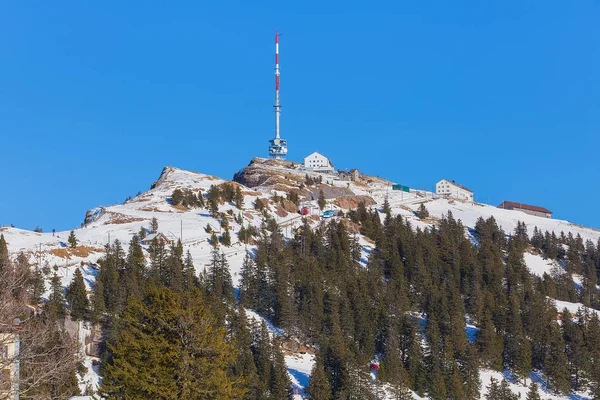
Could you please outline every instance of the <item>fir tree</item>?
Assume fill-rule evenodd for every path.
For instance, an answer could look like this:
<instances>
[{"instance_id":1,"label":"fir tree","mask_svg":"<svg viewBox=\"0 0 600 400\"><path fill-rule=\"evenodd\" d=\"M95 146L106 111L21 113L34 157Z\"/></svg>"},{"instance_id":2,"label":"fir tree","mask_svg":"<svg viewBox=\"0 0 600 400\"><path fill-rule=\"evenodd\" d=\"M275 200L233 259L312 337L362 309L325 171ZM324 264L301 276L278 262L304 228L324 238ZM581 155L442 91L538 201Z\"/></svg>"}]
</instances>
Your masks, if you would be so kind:
<instances>
[{"instance_id":1,"label":"fir tree","mask_svg":"<svg viewBox=\"0 0 600 400\"><path fill-rule=\"evenodd\" d=\"M65 302L64 291L60 278L55 274L51 281L51 287L48 302L46 305L49 311L51 317L57 320L61 320L65 317L66 313L66 306Z\"/></svg>"},{"instance_id":2,"label":"fir tree","mask_svg":"<svg viewBox=\"0 0 600 400\"><path fill-rule=\"evenodd\" d=\"M150 228L151 233L157 233L159 228L158 222L156 217L153 217L151 221Z\"/></svg>"},{"instance_id":3,"label":"fir tree","mask_svg":"<svg viewBox=\"0 0 600 400\"><path fill-rule=\"evenodd\" d=\"M424 203L420 203L422 204L420 205L417 213L418 213L419 218L423 219L428 218L430 214Z\"/></svg>"},{"instance_id":4,"label":"fir tree","mask_svg":"<svg viewBox=\"0 0 600 400\"><path fill-rule=\"evenodd\" d=\"M325 210L324 209L327 203L326 200L326 199L322 189L319 191L318 200L318 205L321 210Z\"/></svg>"},{"instance_id":5,"label":"fir tree","mask_svg":"<svg viewBox=\"0 0 600 400\"><path fill-rule=\"evenodd\" d=\"M75 248L77 245L78 241L73 230L72 230L69 235L68 240L69 245L71 248Z\"/></svg>"},{"instance_id":6,"label":"fir tree","mask_svg":"<svg viewBox=\"0 0 600 400\"><path fill-rule=\"evenodd\" d=\"M223 233L220 238L220 241L224 246L229 247L231 246L231 237L230 232L228 228L225 228Z\"/></svg>"},{"instance_id":7,"label":"fir tree","mask_svg":"<svg viewBox=\"0 0 600 400\"><path fill-rule=\"evenodd\" d=\"M0 234L0 272L9 265L9 256L7 244L3 234Z\"/></svg>"},{"instance_id":8,"label":"fir tree","mask_svg":"<svg viewBox=\"0 0 600 400\"><path fill-rule=\"evenodd\" d=\"M182 190L178 188L174 190L171 197L171 203L176 206L182 203L184 196L184 194Z\"/></svg>"},{"instance_id":9,"label":"fir tree","mask_svg":"<svg viewBox=\"0 0 600 400\"><path fill-rule=\"evenodd\" d=\"M122 325L116 343L112 348L113 352L112 362L106 365L102 382L101 394L108 399L134 398L187 399L243 399L245 379L228 375L229 367L236 359L236 351L225 341L225 331L217 326L216 322L198 292L184 295L178 294L166 288L149 289L143 301L132 300L123 314Z\"/></svg>"},{"instance_id":10,"label":"fir tree","mask_svg":"<svg viewBox=\"0 0 600 400\"><path fill-rule=\"evenodd\" d=\"M270 387L270 394L273 399L292 399L292 388L284 358L281 349L281 344L279 338L275 337L273 341L272 348L273 353L272 358L272 369Z\"/></svg>"},{"instance_id":11,"label":"fir tree","mask_svg":"<svg viewBox=\"0 0 600 400\"><path fill-rule=\"evenodd\" d=\"M526 400L541 400L541 398L538 389L538 385L534 382L532 380L529 386L529 389L526 396Z\"/></svg>"},{"instance_id":12,"label":"fir tree","mask_svg":"<svg viewBox=\"0 0 600 400\"><path fill-rule=\"evenodd\" d=\"M317 356L311 372L309 385L307 389L308 397L311 400L330 400L331 396L331 391L326 373L325 374L323 363L321 358L318 354Z\"/></svg>"},{"instance_id":13,"label":"fir tree","mask_svg":"<svg viewBox=\"0 0 600 400\"><path fill-rule=\"evenodd\" d=\"M566 394L571 390L570 377L570 373L568 367L568 359L566 353L566 346L560 331L560 327L554 321L551 326L549 341L549 348L545 360L545 366L544 371L548 381L548 387L556 393Z\"/></svg>"},{"instance_id":14,"label":"fir tree","mask_svg":"<svg viewBox=\"0 0 600 400\"><path fill-rule=\"evenodd\" d=\"M391 209L387 195L386 196L384 200L384 203L382 207L382 211L387 217L391 216Z\"/></svg>"},{"instance_id":15,"label":"fir tree","mask_svg":"<svg viewBox=\"0 0 600 400\"><path fill-rule=\"evenodd\" d=\"M235 192L234 199L233 199L235 203L237 208L241 210L243 208L244 200L244 196L241 190L240 186L236 186Z\"/></svg>"},{"instance_id":16,"label":"fir tree","mask_svg":"<svg viewBox=\"0 0 600 400\"><path fill-rule=\"evenodd\" d=\"M45 281L42 272L39 268L36 267L30 277L30 292L31 300L33 304L40 304L43 300L43 295L45 291Z\"/></svg>"},{"instance_id":17,"label":"fir tree","mask_svg":"<svg viewBox=\"0 0 600 400\"><path fill-rule=\"evenodd\" d=\"M89 316L89 302L83 276L79 268L78 267L75 271L73 280L67 289L67 293L66 298L69 303L71 312L71 318L76 321L87 319Z\"/></svg>"}]
</instances>

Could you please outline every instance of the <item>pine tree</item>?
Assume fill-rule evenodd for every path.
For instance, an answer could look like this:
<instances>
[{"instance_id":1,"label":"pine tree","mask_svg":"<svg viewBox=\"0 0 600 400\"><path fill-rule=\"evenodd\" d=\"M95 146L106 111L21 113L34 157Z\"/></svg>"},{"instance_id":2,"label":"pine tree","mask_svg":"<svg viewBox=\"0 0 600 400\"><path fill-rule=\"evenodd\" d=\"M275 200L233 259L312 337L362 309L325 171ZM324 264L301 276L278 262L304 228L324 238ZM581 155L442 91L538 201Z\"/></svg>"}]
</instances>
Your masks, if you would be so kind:
<instances>
[{"instance_id":1,"label":"pine tree","mask_svg":"<svg viewBox=\"0 0 600 400\"><path fill-rule=\"evenodd\" d=\"M153 217L151 221L150 227L151 233L157 233L159 228L158 222L156 217Z\"/></svg>"},{"instance_id":2,"label":"pine tree","mask_svg":"<svg viewBox=\"0 0 600 400\"><path fill-rule=\"evenodd\" d=\"M508 382L504 379L503 379L499 386L498 391L499 399L504 400L518 400L519 397L511 391Z\"/></svg>"},{"instance_id":3,"label":"pine tree","mask_svg":"<svg viewBox=\"0 0 600 400\"><path fill-rule=\"evenodd\" d=\"M143 302L132 300L123 314L122 325L115 345L111 347L113 352L112 362L106 365L102 382L101 394L108 399L138 398L171 400L180 399L213 399L218 400L243 399L245 379L229 376L229 366L235 361L237 354L233 347L226 342L224 330L218 327L206 304L198 292L182 295L165 288L151 288L145 296Z\"/></svg>"},{"instance_id":4,"label":"pine tree","mask_svg":"<svg viewBox=\"0 0 600 400\"><path fill-rule=\"evenodd\" d=\"M99 322L103 319L106 312L106 306L104 300L104 285L102 280L96 279L94 290L91 303L92 305L92 322Z\"/></svg>"},{"instance_id":5,"label":"pine tree","mask_svg":"<svg viewBox=\"0 0 600 400\"><path fill-rule=\"evenodd\" d=\"M66 314L66 307L64 295L64 290L60 278L55 274L51 281L51 287L48 302L46 305L49 311L50 316L56 320L60 320L64 318Z\"/></svg>"},{"instance_id":6,"label":"pine tree","mask_svg":"<svg viewBox=\"0 0 600 400\"><path fill-rule=\"evenodd\" d=\"M391 209L387 195L386 196L384 200L384 203L382 207L382 212L387 216L391 216Z\"/></svg>"},{"instance_id":7,"label":"pine tree","mask_svg":"<svg viewBox=\"0 0 600 400\"><path fill-rule=\"evenodd\" d=\"M229 247L231 246L231 237L230 232L228 228L226 228L220 238L220 241L224 246Z\"/></svg>"},{"instance_id":8,"label":"pine tree","mask_svg":"<svg viewBox=\"0 0 600 400\"><path fill-rule=\"evenodd\" d=\"M45 291L45 282L44 277L40 269L36 267L30 277L30 292L31 300L33 304L40 304L43 300L43 295Z\"/></svg>"},{"instance_id":9,"label":"pine tree","mask_svg":"<svg viewBox=\"0 0 600 400\"><path fill-rule=\"evenodd\" d=\"M327 204L325 196L322 190L319 191L318 201L318 205L321 210L323 210Z\"/></svg>"},{"instance_id":10,"label":"pine tree","mask_svg":"<svg viewBox=\"0 0 600 400\"><path fill-rule=\"evenodd\" d=\"M200 287L200 283L195 271L195 267L193 261L190 251L188 249L186 256L183 266L183 289L186 291L191 291L196 288Z\"/></svg>"},{"instance_id":11,"label":"pine tree","mask_svg":"<svg viewBox=\"0 0 600 400\"><path fill-rule=\"evenodd\" d=\"M182 203L184 196L184 194L182 190L178 188L174 190L171 197L171 203L176 206Z\"/></svg>"},{"instance_id":12,"label":"pine tree","mask_svg":"<svg viewBox=\"0 0 600 400\"><path fill-rule=\"evenodd\" d=\"M541 398L538 389L538 385L534 382L532 380L529 386L529 389L526 396L526 400L541 400Z\"/></svg>"},{"instance_id":13,"label":"pine tree","mask_svg":"<svg viewBox=\"0 0 600 400\"><path fill-rule=\"evenodd\" d=\"M319 354L317 356L311 372L309 385L307 389L308 397L311 400L330 400L331 396L331 391L326 373L325 373L322 359Z\"/></svg>"},{"instance_id":14,"label":"pine tree","mask_svg":"<svg viewBox=\"0 0 600 400\"><path fill-rule=\"evenodd\" d=\"M147 236L147 232L145 228L143 227L141 227L139 232L138 233L139 238L142 240Z\"/></svg>"},{"instance_id":15,"label":"pine tree","mask_svg":"<svg viewBox=\"0 0 600 400\"><path fill-rule=\"evenodd\" d=\"M146 267L146 261L143 249L142 249L139 238L137 236L133 236L129 244L129 248L127 257L126 268L124 274L124 280L126 299L134 297L140 299L142 296L142 291L147 274Z\"/></svg>"},{"instance_id":16,"label":"pine tree","mask_svg":"<svg viewBox=\"0 0 600 400\"><path fill-rule=\"evenodd\" d=\"M4 269L4 268L8 267L9 261L9 256L7 244L3 234L0 234L0 271L1 273Z\"/></svg>"},{"instance_id":17,"label":"pine tree","mask_svg":"<svg viewBox=\"0 0 600 400\"><path fill-rule=\"evenodd\" d=\"M462 372L464 379L464 395L466 400L478 400L480 397L481 381L479 375L479 363L476 345L472 344L468 344L466 348L466 353L464 361L462 365Z\"/></svg>"},{"instance_id":18,"label":"pine tree","mask_svg":"<svg viewBox=\"0 0 600 400\"><path fill-rule=\"evenodd\" d=\"M236 205L237 208L241 210L243 208L244 200L244 196L241 190L240 186L236 186L235 194L234 197L234 201Z\"/></svg>"},{"instance_id":19,"label":"pine tree","mask_svg":"<svg viewBox=\"0 0 600 400\"><path fill-rule=\"evenodd\" d=\"M420 203L422 204L420 205L417 213L418 213L419 218L424 219L429 217L430 216L429 212L424 203Z\"/></svg>"},{"instance_id":20,"label":"pine tree","mask_svg":"<svg viewBox=\"0 0 600 400\"><path fill-rule=\"evenodd\" d=\"M75 248L77 245L78 241L73 230L72 230L69 235L68 240L69 245L71 248Z\"/></svg>"},{"instance_id":21,"label":"pine tree","mask_svg":"<svg viewBox=\"0 0 600 400\"><path fill-rule=\"evenodd\" d=\"M258 377L253 355L251 350L252 344L252 336L247 324L247 317L244 308L238 305L237 313L232 314L230 326L231 336L237 351L237 358L232 367L232 375L244 377L248 380L248 391L244 399L250 400L260 398L262 393L259 379Z\"/></svg>"},{"instance_id":22,"label":"pine tree","mask_svg":"<svg viewBox=\"0 0 600 400\"><path fill-rule=\"evenodd\" d=\"M219 244L219 240L215 232L213 231L210 239L210 243L213 248L218 248Z\"/></svg>"},{"instance_id":23,"label":"pine tree","mask_svg":"<svg viewBox=\"0 0 600 400\"><path fill-rule=\"evenodd\" d=\"M71 318L76 321L87 319L89 316L89 302L83 276L79 268L78 267L75 271L73 280L67 289L67 293L66 298L69 303L71 312Z\"/></svg>"},{"instance_id":24,"label":"pine tree","mask_svg":"<svg viewBox=\"0 0 600 400\"><path fill-rule=\"evenodd\" d=\"M272 348L273 353L272 358L272 370L270 386L270 394L273 399L292 399L292 389L291 382L288 375L287 369L281 348L281 342L276 336L273 341Z\"/></svg>"},{"instance_id":25,"label":"pine tree","mask_svg":"<svg viewBox=\"0 0 600 400\"><path fill-rule=\"evenodd\" d=\"M548 387L556 393L566 394L571 390L570 377L570 373L568 367L568 360L565 349L566 345L561 334L559 326L554 321L551 326L549 348L545 360L545 366L544 371L548 381Z\"/></svg>"}]
</instances>

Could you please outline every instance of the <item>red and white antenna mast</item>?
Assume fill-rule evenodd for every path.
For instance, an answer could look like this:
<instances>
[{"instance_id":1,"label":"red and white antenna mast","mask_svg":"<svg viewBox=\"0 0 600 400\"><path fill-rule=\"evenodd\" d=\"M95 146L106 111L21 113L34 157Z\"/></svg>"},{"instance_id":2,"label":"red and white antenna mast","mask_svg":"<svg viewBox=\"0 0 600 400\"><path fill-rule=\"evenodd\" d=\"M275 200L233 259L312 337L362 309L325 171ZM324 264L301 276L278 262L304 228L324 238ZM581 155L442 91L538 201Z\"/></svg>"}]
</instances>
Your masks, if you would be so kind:
<instances>
[{"instance_id":1,"label":"red and white antenna mast","mask_svg":"<svg viewBox=\"0 0 600 400\"><path fill-rule=\"evenodd\" d=\"M276 94L275 101L276 125L276 138L280 139L280 113L279 90L280 79L279 60L279 35L280 34L276 33L275 40L275 88Z\"/></svg>"},{"instance_id":2,"label":"red and white antenna mast","mask_svg":"<svg viewBox=\"0 0 600 400\"><path fill-rule=\"evenodd\" d=\"M280 159L285 157L287 153L287 141L280 138L280 117L281 107L279 97L280 78L279 59L279 34L276 32L275 41L275 102L274 109L275 107L276 125L275 127L276 131L275 139L270 140L269 153L270 157Z\"/></svg>"}]
</instances>

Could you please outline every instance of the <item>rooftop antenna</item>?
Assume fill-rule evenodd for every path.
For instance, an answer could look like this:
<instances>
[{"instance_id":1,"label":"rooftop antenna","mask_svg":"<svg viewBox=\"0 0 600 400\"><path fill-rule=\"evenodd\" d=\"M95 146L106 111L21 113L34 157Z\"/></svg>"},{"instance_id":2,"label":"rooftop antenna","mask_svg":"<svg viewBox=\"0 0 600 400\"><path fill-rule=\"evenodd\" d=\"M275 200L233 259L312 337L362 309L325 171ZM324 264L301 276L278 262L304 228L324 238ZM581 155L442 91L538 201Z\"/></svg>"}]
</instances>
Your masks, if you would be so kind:
<instances>
[{"instance_id":1,"label":"rooftop antenna","mask_svg":"<svg viewBox=\"0 0 600 400\"><path fill-rule=\"evenodd\" d=\"M275 127L276 135L274 139L270 140L271 145L269 147L269 157L277 159L284 159L287 153L287 141L280 138L280 115L281 107L279 99L280 74L279 65L279 33L276 33L275 40L275 106L274 104L276 125Z\"/></svg>"}]
</instances>

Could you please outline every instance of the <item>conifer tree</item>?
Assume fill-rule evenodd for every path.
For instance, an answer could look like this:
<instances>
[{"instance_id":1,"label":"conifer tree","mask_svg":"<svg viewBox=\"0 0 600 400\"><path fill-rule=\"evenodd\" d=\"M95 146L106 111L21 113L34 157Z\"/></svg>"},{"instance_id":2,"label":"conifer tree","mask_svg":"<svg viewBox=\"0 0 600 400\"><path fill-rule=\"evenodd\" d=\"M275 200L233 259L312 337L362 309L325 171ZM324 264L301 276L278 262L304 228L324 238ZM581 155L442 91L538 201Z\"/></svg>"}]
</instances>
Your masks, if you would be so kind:
<instances>
[{"instance_id":1,"label":"conifer tree","mask_svg":"<svg viewBox=\"0 0 600 400\"><path fill-rule=\"evenodd\" d=\"M182 190L178 188L174 190L171 196L171 201L173 205L178 205L182 203L184 196L184 194Z\"/></svg>"},{"instance_id":2,"label":"conifer tree","mask_svg":"<svg viewBox=\"0 0 600 400\"><path fill-rule=\"evenodd\" d=\"M57 320L61 320L65 317L66 313L66 306L65 302L64 291L60 278L55 274L51 280L51 287L48 302L46 305L49 311L51 317Z\"/></svg>"},{"instance_id":3,"label":"conifer tree","mask_svg":"<svg viewBox=\"0 0 600 400\"><path fill-rule=\"evenodd\" d=\"M150 227L151 233L157 233L159 228L158 222L156 217L153 217L151 221Z\"/></svg>"},{"instance_id":4,"label":"conifer tree","mask_svg":"<svg viewBox=\"0 0 600 400\"><path fill-rule=\"evenodd\" d=\"M539 393L538 386L534 381L531 381L525 400L541 400L541 398Z\"/></svg>"},{"instance_id":5,"label":"conifer tree","mask_svg":"<svg viewBox=\"0 0 600 400\"><path fill-rule=\"evenodd\" d=\"M106 310L106 306L104 300L104 285L102 280L96 279L94 287L94 291L92 295L92 299L91 303L92 307L92 322L101 322L104 317Z\"/></svg>"},{"instance_id":6,"label":"conifer tree","mask_svg":"<svg viewBox=\"0 0 600 400\"><path fill-rule=\"evenodd\" d=\"M146 259L138 237L134 235L129 243L129 247L124 275L124 280L126 299L133 297L140 299L142 296L142 292L145 278L147 274L146 267Z\"/></svg>"},{"instance_id":7,"label":"conifer tree","mask_svg":"<svg viewBox=\"0 0 600 400\"><path fill-rule=\"evenodd\" d=\"M317 355L315 362L311 371L310 380L307 390L309 400L330 400L331 396L331 391L326 373L325 374L323 363L320 355Z\"/></svg>"},{"instance_id":8,"label":"conifer tree","mask_svg":"<svg viewBox=\"0 0 600 400\"><path fill-rule=\"evenodd\" d=\"M213 248L218 248L219 244L219 240L215 232L213 231L210 239L210 243Z\"/></svg>"},{"instance_id":9,"label":"conifer tree","mask_svg":"<svg viewBox=\"0 0 600 400\"><path fill-rule=\"evenodd\" d=\"M67 294L66 298L69 303L71 312L71 318L76 321L87 319L89 316L89 302L83 276L79 268L78 267L75 271L73 280L67 289Z\"/></svg>"},{"instance_id":10,"label":"conifer tree","mask_svg":"<svg viewBox=\"0 0 600 400\"><path fill-rule=\"evenodd\" d=\"M384 203L382 207L382 212L387 216L391 216L391 209L387 195L386 196L384 200Z\"/></svg>"},{"instance_id":11,"label":"conifer tree","mask_svg":"<svg viewBox=\"0 0 600 400\"><path fill-rule=\"evenodd\" d=\"M245 379L229 375L229 369L237 357L235 349L225 341L225 330L218 327L205 302L199 292L187 294L179 294L167 288L150 288L142 301L132 300L123 314L121 328L114 346L112 362L106 365L101 390L102 395L108 399L134 398L187 399L243 399Z\"/></svg>"},{"instance_id":12,"label":"conifer tree","mask_svg":"<svg viewBox=\"0 0 600 400\"><path fill-rule=\"evenodd\" d=\"M30 292L31 300L33 304L40 304L43 300L43 295L45 291L45 281L42 272L39 268L35 267L30 277Z\"/></svg>"},{"instance_id":13,"label":"conifer tree","mask_svg":"<svg viewBox=\"0 0 600 400\"><path fill-rule=\"evenodd\" d=\"M3 234L0 234L0 272L5 268L8 266L9 260L9 256L7 244Z\"/></svg>"},{"instance_id":14,"label":"conifer tree","mask_svg":"<svg viewBox=\"0 0 600 400\"><path fill-rule=\"evenodd\" d=\"M325 207L327 203L326 204L326 199L324 194L322 190L320 190L319 193L318 200L317 202L320 209L320 210L324 210Z\"/></svg>"},{"instance_id":15,"label":"conifer tree","mask_svg":"<svg viewBox=\"0 0 600 400\"><path fill-rule=\"evenodd\" d=\"M272 398L285 400L286 399L292 400L292 389L291 382L288 375L287 369L281 348L281 343L279 337L274 337L272 347L273 354L272 355L272 370L270 386L270 394Z\"/></svg>"},{"instance_id":16,"label":"conifer tree","mask_svg":"<svg viewBox=\"0 0 600 400\"><path fill-rule=\"evenodd\" d=\"M71 248L75 248L77 245L78 241L73 230L72 230L69 235L68 240L69 245Z\"/></svg>"},{"instance_id":17,"label":"conifer tree","mask_svg":"<svg viewBox=\"0 0 600 400\"><path fill-rule=\"evenodd\" d=\"M499 399L506 400L518 400L518 396L512 392L506 379L505 380L504 378L500 384L498 391Z\"/></svg>"},{"instance_id":18,"label":"conifer tree","mask_svg":"<svg viewBox=\"0 0 600 400\"><path fill-rule=\"evenodd\" d=\"M142 240L147 236L147 232L145 228L143 227L141 227L139 232L138 233L139 238Z\"/></svg>"},{"instance_id":19,"label":"conifer tree","mask_svg":"<svg viewBox=\"0 0 600 400\"><path fill-rule=\"evenodd\" d=\"M479 374L479 363L476 345L472 344L468 344L466 348L466 353L464 361L462 365L462 371L464 383L464 394L466 400L478 400L480 397L481 382Z\"/></svg>"},{"instance_id":20,"label":"conifer tree","mask_svg":"<svg viewBox=\"0 0 600 400\"><path fill-rule=\"evenodd\" d=\"M244 196L241 190L240 186L236 186L235 192L234 199L233 199L235 203L237 208L241 210L243 208L244 200Z\"/></svg>"},{"instance_id":21,"label":"conifer tree","mask_svg":"<svg viewBox=\"0 0 600 400\"><path fill-rule=\"evenodd\" d=\"M503 400L500 396L500 390L498 382L495 378L491 377L489 385L486 387L487 391L485 398L487 400Z\"/></svg>"},{"instance_id":22,"label":"conifer tree","mask_svg":"<svg viewBox=\"0 0 600 400\"><path fill-rule=\"evenodd\" d=\"M421 203L420 207L419 205L418 214L419 218L424 219L429 217L429 212L424 203Z\"/></svg>"},{"instance_id":23,"label":"conifer tree","mask_svg":"<svg viewBox=\"0 0 600 400\"><path fill-rule=\"evenodd\" d=\"M230 326L231 336L234 341L234 345L237 351L237 358L232 367L232 372L234 376L244 376L248 381L248 391L244 399L250 400L260 398L262 394L260 383L251 349L252 347L252 337L247 322L247 316L243 307L238 305L237 313L232 313Z\"/></svg>"},{"instance_id":24,"label":"conifer tree","mask_svg":"<svg viewBox=\"0 0 600 400\"><path fill-rule=\"evenodd\" d=\"M196 288L200 287L200 283L196 275L195 268L191 254L189 249L186 254L186 257L184 261L183 268L183 289L186 291L191 291Z\"/></svg>"},{"instance_id":25,"label":"conifer tree","mask_svg":"<svg viewBox=\"0 0 600 400\"><path fill-rule=\"evenodd\" d=\"M566 346L559 327L555 321L551 325L549 341L549 348L546 355L544 372L545 372L548 382L548 387L556 393L566 394L571 390L570 377L570 373L568 367L568 359L566 353Z\"/></svg>"},{"instance_id":26,"label":"conifer tree","mask_svg":"<svg viewBox=\"0 0 600 400\"><path fill-rule=\"evenodd\" d=\"M229 247L231 246L231 236L230 232L228 228L225 228L223 233L220 238L220 241L224 246Z\"/></svg>"}]
</instances>

